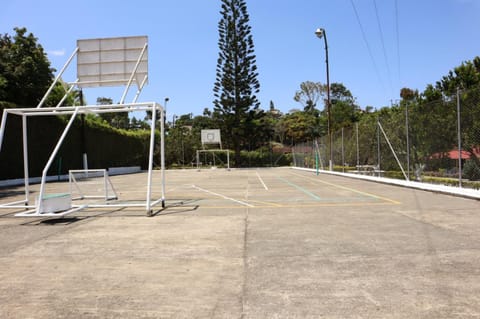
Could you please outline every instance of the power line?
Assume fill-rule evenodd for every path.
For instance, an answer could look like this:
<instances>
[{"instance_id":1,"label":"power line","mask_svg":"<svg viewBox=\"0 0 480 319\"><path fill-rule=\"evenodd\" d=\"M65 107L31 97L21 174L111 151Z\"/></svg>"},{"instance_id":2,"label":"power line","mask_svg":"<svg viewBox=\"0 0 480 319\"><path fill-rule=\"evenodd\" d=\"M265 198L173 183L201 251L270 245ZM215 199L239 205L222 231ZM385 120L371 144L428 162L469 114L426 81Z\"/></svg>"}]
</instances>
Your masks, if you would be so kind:
<instances>
[{"instance_id":1,"label":"power line","mask_svg":"<svg viewBox=\"0 0 480 319\"><path fill-rule=\"evenodd\" d=\"M378 79L380 84L381 84L383 89L385 89L383 81L381 77L376 63L369 44L362 24L353 0L349 0L353 8L360 29L362 34L363 39L367 48L369 54L376 73Z\"/></svg>"},{"instance_id":2,"label":"power line","mask_svg":"<svg viewBox=\"0 0 480 319\"><path fill-rule=\"evenodd\" d=\"M374 7L379 31L383 54L387 71L387 73L389 84L390 89L392 95L393 91L392 78L389 64L386 51L384 39L383 32L378 11L376 0L373 0Z\"/></svg>"},{"instance_id":3,"label":"power line","mask_svg":"<svg viewBox=\"0 0 480 319\"><path fill-rule=\"evenodd\" d=\"M400 46L399 27L398 8L398 1L396 0L394 0L395 12L396 32L397 55L398 78L400 84L401 82L401 72L400 53Z\"/></svg>"}]
</instances>

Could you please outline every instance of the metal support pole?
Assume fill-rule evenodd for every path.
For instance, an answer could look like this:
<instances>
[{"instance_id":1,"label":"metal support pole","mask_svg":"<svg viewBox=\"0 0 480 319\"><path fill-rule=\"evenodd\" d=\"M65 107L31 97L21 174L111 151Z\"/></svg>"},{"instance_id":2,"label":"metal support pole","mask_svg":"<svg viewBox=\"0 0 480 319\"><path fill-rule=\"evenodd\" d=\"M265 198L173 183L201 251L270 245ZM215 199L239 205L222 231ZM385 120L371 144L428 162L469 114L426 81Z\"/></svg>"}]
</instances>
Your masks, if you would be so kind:
<instances>
[{"instance_id":1,"label":"metal support pole","mask_svg":"<svg viewBox=\"0 0 480 319\"><path fill-rule=\"evenodd\" d=\"M57 103L56 108L60 107L68 96L73 90L75 86L75 85L78 81L78 79L72 84L70 84L70 87L66 91L64 95L61 100Z\"/></svg>"},{"instance_id":2,"label":"metal support pole","mask_svg":"<svg viewBox=\"0 0 480 319\"><path fill-rule=\"evenodd\" d=\"M377 119L378 126L377 127L377 162L378 170L382 169L381 168L381 154L380 137L380 129L381 125L379 119Z\"/></svg>"},{"instance_id":3,"label":"metal support pole","mask_svg":"<svg viewBox=\"0 0 480 319\"><path fill-rule=\"evenodd\" d=\"M332 130L331 111L330 90L329 69L328 46L326 31L322 28L318 28L315 33L319 39L323 37L324 41L325 50L326 56L326 68L327 90L327 133L328 137L329 155L329 170L333 172L333 159L332 136Z\"/></svg>"},{"instance_id":4,"label":"metal support pole","mask_svg":"<svg viewBox=\"0 0 480 319\"><path fill-rule=\"evenodd\" d=\"M26 115L22 115L22 119L23 147L23 151L24 171L25 199L26 205L28 205L29 197L29 171L28 150L27 129L27 119Z\"/></svg>"},{"instance_id":5,"label":"metal support pole","mask_svg":"<svg viewBox=\"0 0 480 319\"><path fill-rule=\"evenodd\" d=\"M292 146L292 150L293 164L294 167L297 167L296 159L295 154L295 148L296 147Z\"/></svg>"},{"instance_id":6,"label":"metal support pole","mask_svg":"<svg viewBox=\"0 0 480 319\"><path fill-rule=\"evenodd\" d=\"M133 100L132 103L136 103L139 96L142 90L148 79L148 76L146 75L143 80L141 84L138 88Z\"/></svg>"},{"instance_id":7,"label":"metal support pole","mask_svg":"<svg viewBox=\"0 0 480 319\"><path fill-rule=\"evenodd\" d=\"M45 189L46 177L48 171L52 163L62 144L68 132L74 121L79 110L79 109L80 108L76 107L74 112L71 117L58 142L57 143L55 148L50 156L50 157L42 173L41 184L39 193L39 197L37 209L37 214L40 214L42 209L43 203L43 197Z\"/></svg>"},{"instance_id":8,"label":"metal support pole","mask_svg":"<svg viewBox=\"0 0 480 319\"><path fill-rule=\"evenodd\" d=\"M164 129L166 120L167 112L167 103L169 102L169 98L167 96L164 100L164 105L162 108L161 125ZM160 151L160 165L161 167L162 159L162 145L164 137L161 132L159 147Z\"/></svg>"},{"instance_id":9,"label":"metal support pole","mask_svg":"<svg viewBox=\"0 0 480 319\"><path fill-rule=\"evenodd\" d=\"M88 159L86 146L86 142L85 121L85 114L83 113L79 116L81 116L81 140L82 156L83 168L84 170L88 170ZM84 106L83 92L81 89L79 93L80 102L81 106Z\"/></svg>"},{"instance_id":10,"label":"metal support pole","mask_svg":"<svg viewBox=\"0 0 480 319\"><path fill-rule=\"evenodd\" d=\"M459 187L462 188L462 164L461 160L462 156L461 157L462 152L461 135L461 123L460 102L460 90L461 89L457 88L457 128L458 148L458 159L459 179Z\"/></svg>"},{"instance_id":11,"label":"metal support pole","mask_svg":"<svg viewBox=\"0 0 480 319\"><path fill-rule=\"evenodd\" d=\"M7 109L4 109L3 112L2 120L0 126L0 151L1 151L3 143L4 134L6 129L7 112Z\"/></svg>"},{"instance_id":12,"label":"metal support pole","mask_svg":"<svg viewBox=\"0 0 480 319\"><path fill-rule=\"evenodd\" d=\"M58 74L49 88L45 94L42 99L37 106L37 108L40 108L43 104L51 92L58 81L61 77L68 66L71 62L74 57L77 53L79 49L78 47L77 47L69 58L66 63Z\"/></svg>"},{"instance_id":13,"label":"metal support pole","mask_svg":"<svg viewBox=\"0 0 480 319\"><path fill-rule=\"evenodd\" d=\"M146 42L139 56L133 69L126 87L122 96L119 104L124 104L125 99L132 82L135 75L139 66L148 46L148 45Z\"/></svg>"},{"instance_id":14,"label":"metal support pole","mask_svg":"<svg viewBox=\"0 0 480 319\"><path fill-rule=\"evenodd\" d=\"M399 166L405 178L405 180L408 180L406 173L403 168L393 148L380 122L378 120L377 124L384 136L387 143Z\"/></svg>"},{"instance_id":15,"label":"metal support pole","mask_svg":"<svg viewBox=\"0 0 480 319\"><path fill-rule=\"evenodd\" d=\"M410 180L410 153L409 134L409 119L408 106L408 102L406 102L405 116L406 120L406 134L407 152L407 175L408 179L406 180Z\"/></svg>"},{"instance_id":16,"label":"metal support pole","mask_svg":"<svg viewBox=\"0 0 480 319\"><path fill-rule=\"evenodd\" d=\"M230 150L227 149L227 169L230 170L230 154L229 156Z\"/></svg>"},{"instance_id":17,"label":"metal support pole","mask_svg":"<svg viewBox=\"0 0 480 319\"><path fill-rule=\"evenodd\" d=\"M199 171L199 152L197 149L196 154L197 171L198 169Z\"/></svg>"},{"instance_id":18,"label":"metal support pole","mask_svg":"<svg viewBox=\"0 0 480 319\"><path fill-rule=\"evenodd\" d=\"M357 164L357 168L360 164L359 163L359 137L358 122L354 123L356 124L356 142Z\"/></svg>"},{"instance_id":19,"label":"metal support pole","mask_svg":"<svg viewBox=\"0 0 480 319\"><path fill-rule=\"evenodd\" d=\"M160 131L161 145L160 143L161 161L161 165L162 185L162 206L164 209L165 205L165 154L165 125L164 121L161 121L160 127L161 127ZM166 107L164 111L163 107L161 110L161 114L162 118L166 118Z\"/></svg>"},{"instance_id":20,"label":"metal support pole","mask_svg":"<svg viewBox=\"0 0 480 319\"><path fill-rule=\"evenodd\" d=\"M148 172L147 189L146 206L147 216L151 216L152 215L151 206L151 191L152 175L153 161L154 145L155 133L156 111L156 106L154 103L152 106L152 118L150 138L149 153Z\"/></svg>"},{"instance_id":21,"label":"metal support pole","mask_svg":"<svg viewBox=\"0 0 480 319\"><path fill-rule=\"evenodd\" d=\"M342 126L341 133L341 143L342 159L342 171L344 174L345 170L345 162L344 145L344 129Z\"/></svg>"}]
</instances>

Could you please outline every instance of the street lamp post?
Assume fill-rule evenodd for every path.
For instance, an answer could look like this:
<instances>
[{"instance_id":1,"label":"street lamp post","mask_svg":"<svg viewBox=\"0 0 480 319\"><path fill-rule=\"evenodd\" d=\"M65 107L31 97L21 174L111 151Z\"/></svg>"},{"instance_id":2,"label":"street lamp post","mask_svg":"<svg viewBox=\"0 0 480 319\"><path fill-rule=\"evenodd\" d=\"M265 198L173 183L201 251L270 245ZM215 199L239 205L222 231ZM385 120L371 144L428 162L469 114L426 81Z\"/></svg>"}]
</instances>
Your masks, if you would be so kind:
<instances>
[{"instance_id":1,"label":"street lamp post","mask_svg":"<svg viewBox=\"0 0 480 319\"><path fill-rule=\"evenodd\" d=\"M329 71L328 48L326 32L323 28L319 28L314 32L319 39L323 37L325 46L326 58L326 66L327 88L327 133L328 137L329 155L329 170L333 172L333 152L332 143L331 120L331 111L330 90Z\"/></svg>"}]
</instances>

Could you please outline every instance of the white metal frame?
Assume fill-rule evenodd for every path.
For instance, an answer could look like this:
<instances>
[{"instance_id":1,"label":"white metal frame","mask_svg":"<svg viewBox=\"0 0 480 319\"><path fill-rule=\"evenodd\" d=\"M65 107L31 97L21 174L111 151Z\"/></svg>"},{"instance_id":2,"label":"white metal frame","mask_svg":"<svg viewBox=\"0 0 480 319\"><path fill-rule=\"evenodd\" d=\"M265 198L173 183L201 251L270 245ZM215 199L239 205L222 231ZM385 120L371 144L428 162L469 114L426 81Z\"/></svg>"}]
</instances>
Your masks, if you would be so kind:
<instances>
[{"instance_id":1,"label":"white metal frame","mask_svg":"<svg viewBox=\"0 0 480 319\"><path fill-rule=\"evenodd\" d=\"M202 148L205 149L205 145L208 144L218 144L222 150L221 133L220 129L202 129L201 132L201 138Z\"/></svg>"},{"instance_id":2,"label":"white metal frame","mask_svg":"<svg viewBox=\"0 0 480 319\"><path fill-rule=\"evenodd\" d=\"M69 170L69 186L70 194L73 196L76 191L79 195L76 197L72 197L72 200L81 200L91 198L104 199L106 203L107 201L112 200L118 199L118 196L112 182L109 177L108 171L105 169L83 169L79 170ZM89 195L85 193L84 189L80 187L79 182L75 176L77 174L83 174L85 178L89 179L94 178L102 178L103 184L103 195Z\"/></svg>"},{"instance_id":3,"label":"white metal frame","mask_svg":"<svg viewBox=\"0 0 480 319\"><path fill-rule=\"evenodd\" d=\"M215 155L216 152L221 153L227 153L227 170L230 170L230 150L226 149L209 149L207 150L203 149L201 150L197 150L196 153L197 170L200 170L200 153L212 153L214 157Z\"/></svg>"},{"instance_id":4,"label":"white metal frame","mask_svg":"<svg viewBox=\"0 0 480 319\"><path fill-rule=\"evenodd\" d=\"M78 80L69 83L70 87L56 107L42 107L47 98L62 75L75 56L81 51L81 47L76 48L47 91L36 108L20 108L4 109L0 129L0 153L5 133L8 114L20 116L22 120L23 154L24 170L24 188L25 196L23 200L0 204L0 208L23 208L32 209L16 216L52 216L59 217L87 207L145 207L148 216L152 216L152 208L160 203L165 208L165 167L164 144L164 121L160 120L160 130L161 176L162 180L161 187L161 198L152 200L152 178L155 131L155 125L157 121L157 112L160 112L160 119L164 119L164 107L155 102L144 102L138 103L137 99L149 75L143 70L141 83L139 83L139 76L137 72L141 63L146 63L147 46L147 37L125 37L123 38L111 38L112 41L122 41L126 43L133 39L138 50L138 39L146 41L140 49L139 54L132 68L128 70L131 74L128 79L116 79L115 85L122 83L126 85L120 104L76 106L61 106L67 95L76 87L89 87L110 85L113 83L108 84L90 81L84 84ZM152 117L150 135L148 168L147 187L145 203L137 204L128 203L116 204L72 205L72 209L64 212L56 213L42 213L42 203L45 193L45 187L47 176L47 172L51 166L75 119L81 114L94 114L118 112L133 112L135 111L151 111ZM29 204L29 172L27 126L27 118L38 116L59 116L67 114L70 118L47 162L42 172L41 183L37 203L33 205ZM137 82L138 90L131 104L123 102L133 81ZM98 39L106 41L110 39Z\"/></svg>"}]
</instances>

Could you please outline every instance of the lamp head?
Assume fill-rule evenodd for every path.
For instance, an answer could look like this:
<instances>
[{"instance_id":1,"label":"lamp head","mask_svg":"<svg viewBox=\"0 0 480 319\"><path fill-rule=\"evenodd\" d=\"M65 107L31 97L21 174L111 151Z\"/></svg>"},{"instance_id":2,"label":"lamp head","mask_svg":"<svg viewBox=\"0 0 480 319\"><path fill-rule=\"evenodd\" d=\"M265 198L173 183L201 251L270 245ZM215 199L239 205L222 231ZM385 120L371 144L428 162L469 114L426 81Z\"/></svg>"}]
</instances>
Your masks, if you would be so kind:
<instances>
[{"instance_id":1,"label":"lamp head","mask_svg":"<svg viewBox=\"0 0 480 319\"><path fill-rule=\"evenodd\" d=\"M322 28L317 28L317 31L316 29L315 33L318 38L322 38L324 36L325 32L326 31Z\"/></svg>"}]
</instances>

